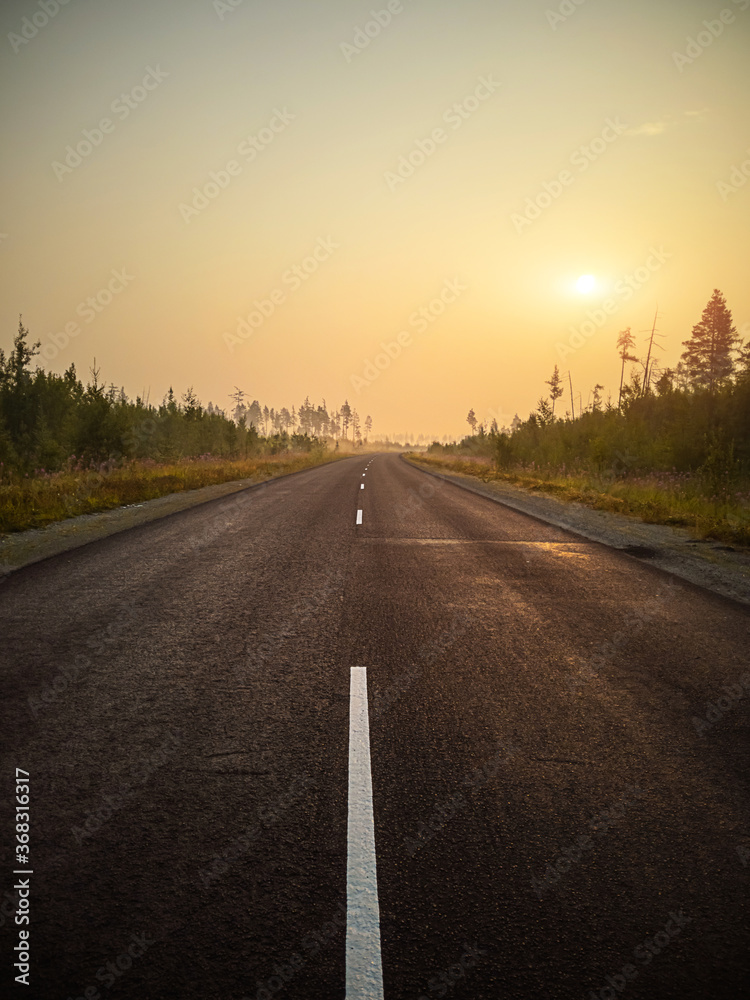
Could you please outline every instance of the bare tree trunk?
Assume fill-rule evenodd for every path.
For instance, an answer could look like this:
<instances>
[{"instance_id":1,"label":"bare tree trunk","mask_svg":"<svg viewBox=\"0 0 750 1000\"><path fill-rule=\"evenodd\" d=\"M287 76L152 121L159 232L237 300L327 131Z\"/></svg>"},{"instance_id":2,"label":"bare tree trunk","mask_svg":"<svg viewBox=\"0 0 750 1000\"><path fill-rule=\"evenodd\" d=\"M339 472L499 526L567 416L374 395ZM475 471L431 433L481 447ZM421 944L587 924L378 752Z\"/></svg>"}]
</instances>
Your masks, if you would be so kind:
<instances>
[{"instance_id":1,"label":"bare tree trunk","mask_svg":"<svg viewBox=\"0 0 750 1000\"><path fill-rule=\"evenodd\" d=\"M645 396L649 390L650 376L650 361L655 333L658 314L658 303L651 334L645 368L644 377L644 382L642 390L642 395Z\"/></svg>"}]
</instances>

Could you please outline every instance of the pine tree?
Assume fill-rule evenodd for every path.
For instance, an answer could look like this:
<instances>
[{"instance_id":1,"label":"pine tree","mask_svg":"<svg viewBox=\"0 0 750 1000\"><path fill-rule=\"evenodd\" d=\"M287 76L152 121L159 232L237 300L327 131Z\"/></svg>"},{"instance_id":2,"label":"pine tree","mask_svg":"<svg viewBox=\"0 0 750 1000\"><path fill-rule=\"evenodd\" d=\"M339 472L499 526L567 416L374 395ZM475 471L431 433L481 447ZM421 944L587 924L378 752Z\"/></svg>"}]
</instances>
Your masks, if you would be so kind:
<instances>
[{"instance_id":1,"label":"pine tree","mask_svg":"<svg viewBox=\"0 0 750 1000\"><path fill-rule=\"evenodd\" d=\"M235 404L235 408L233 412L234 419L238 422L245 413L244 398L246 393L235 385L235 393L230 394L230 398L234 400Z\"/></svg>"},{"instance_id":2,"label":"pine tree","mask_svg":"<svg viewBox=\"0 0 750 1000\"><path fill-rule=\"evenodd\" d=\"M537 409L533 415L540 426L545 427L552 423L554 420L554 416L552 408L547 400L543 397L541 397L537 405Z\"/></svg>"},{"instance_id":3,"label":"pine tree","mask_svg":"<svg viewBox=\"0 0 750 1000\"><path fill-rule=\"evenodd\" d=\"M553 373L550 379L546 383L550 388L550 395L552 414L553 416L556 402L563 394L562 381L557 364L556 366L555 364Z\"/></svg>"},{"instance_id":4,"label":"pine tree","mask_svg":"<svg viewBox=\"0 0 750 1000\"><path fill-rule=\"evenodd\" d=\"M727 308L725 298L719 290L715 289L712 296L704 310L700 322L693 327L691 339L682 343L685 348L682 357L690 383L693 388L707 388L712 394L733 375L734 363L732 354L739 342L736 329L733 324L731 311Z\"/></svg>"},{"instance_id":5,"label":"pine tree","mask_svg":"<svg viewBox=\"0 0 750 1000\"><path fill-rule=\"evenodd\" d=\"M737 374L738 381L745 383L750 381L750 341L740 348L738 359L738 366L739 370Z\"/></svg>"},{"instance_id":6,"label":"pine tree","mask_svg":"<svg viewBox=\"0 0 750 1000\"><path fill-rule=\"evenodd\" d=\"M675 372L672 368L666 367L661 372L656 384L657 393L661 396L666 395L673 391L674 388Z\"/></svg>"},{"instance_id":7,"label":"pine tree","mask_svg":"<svg viewBox=\"0 0 750 1000\"><path fill-rule=\"evenodd\" d=\"M257 431L260 431L263 417L263 413L258 400L253 400L247 410L246 418L249 426L254 426Z\"/></svg>"},{"instance_id":8,"label":"pine tree","mask_svg":"<svg viewBox=\"0 0 750 1000\"><path fill-rule=\"evenodd\" d=\"M182 396L182 401L184 405L183 410L187 418L193 420L200 415L201 409L200 401L194 391L191 385Z\"/></svg>"},{"instance_id":9,"label":"pine tree","mask_svg":"<svg viewBox=\"0 0 750 1000\"><path fill-rule=\"evenodd\" d=\"M346 399L345 402L340 409L340 415L344 439L347 439L348 430L352 416L352 410Z\"/></svg>"}]
</instances>

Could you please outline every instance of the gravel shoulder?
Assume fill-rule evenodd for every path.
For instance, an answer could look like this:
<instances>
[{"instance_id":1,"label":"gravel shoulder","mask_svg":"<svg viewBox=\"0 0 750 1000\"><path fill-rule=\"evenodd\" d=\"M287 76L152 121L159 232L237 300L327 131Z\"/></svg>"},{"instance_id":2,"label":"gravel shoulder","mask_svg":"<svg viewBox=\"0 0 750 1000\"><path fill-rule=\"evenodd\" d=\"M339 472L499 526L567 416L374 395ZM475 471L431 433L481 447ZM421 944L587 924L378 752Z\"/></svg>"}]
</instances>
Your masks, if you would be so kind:
<instances>
[{"instance_id":1,"label":"gravel shoulder","mask_svg":"<svg viewBox=\"0 0 750 1000\"><path fill-rule=\"evenodd\" d=\"M457 473L439 473L421 463L416 458L404 459L426 473L561 528L569 530L585 538L616 548L689 582L745 604L750 604L750 553L720 543L697 539L686 529L664 525L649 524L628 516L592 509L578 503L565 501L502 482L484 482L468 475Z\"/></svg>"}]
</instances>

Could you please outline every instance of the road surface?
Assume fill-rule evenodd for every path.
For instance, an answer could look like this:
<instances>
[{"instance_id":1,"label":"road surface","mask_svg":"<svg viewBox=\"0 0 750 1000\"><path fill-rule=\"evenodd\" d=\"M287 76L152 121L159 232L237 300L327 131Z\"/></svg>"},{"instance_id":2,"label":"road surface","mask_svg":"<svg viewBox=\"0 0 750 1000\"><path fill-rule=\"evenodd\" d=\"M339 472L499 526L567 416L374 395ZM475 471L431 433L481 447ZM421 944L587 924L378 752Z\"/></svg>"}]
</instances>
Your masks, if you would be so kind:
<instances>
[{"instance_id":1,"label":"road surface","mask_svg":"<svg viewBox=\"0 0 750 1000\"><path fill-rule=\"evenodd\" d=\"M750 996L748 886L750 870L748 609L666 576L646 563L567 533L416 470L398 457L377 455L329 464L152 522L19 571L0 587L2 732L4 745L2 950L4 994L41 998L344 999L351 962L346 918L375 928L385 998L693 998ZM367 900L359 910L349 857L363 834L370 803L378 925ZM30 774L29 876L14 853L15 767ZM13 983L21 925L14 924L18 883L28 882L30 990Z\"/></svg>"}]
</instances>

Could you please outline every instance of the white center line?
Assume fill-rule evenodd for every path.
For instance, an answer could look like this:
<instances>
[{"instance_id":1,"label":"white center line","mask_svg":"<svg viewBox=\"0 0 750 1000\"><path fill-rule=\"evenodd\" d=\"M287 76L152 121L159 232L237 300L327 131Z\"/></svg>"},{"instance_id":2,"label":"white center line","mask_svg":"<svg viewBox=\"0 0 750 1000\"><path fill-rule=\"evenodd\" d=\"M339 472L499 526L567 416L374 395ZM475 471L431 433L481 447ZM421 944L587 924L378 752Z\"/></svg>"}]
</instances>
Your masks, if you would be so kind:
<instances>
[{"instance_id":1,"label":"white center line","mask_svg":"<svg viewBox=\"0 0 750 1000\"><path fill-rule=\"evenodd\" d=\"M357 519L356 524L360 526L363 522L363 511L364 510L360 509L357 512Z\"/></svg>"},{"instance_id":2,"label":"white center line","mask_svg":"<svg viewBox=\"0 0 750 1000\"><path fill-rule=\"evenodd\" d=\"M350 701L348 815L346 971L346 1000L382 1000L383 996L379 903L378 899L373 807L366 668L354 666L351 670Z\"/></svg>"},{"instance_id":3,"label":"white center line","mask_svg":"<svg viewBox=\"0 0 750 1000\"><path fill-rule=\"evenodd\" d=\"M364 490L365 488L365 484L361 484L361 490Z\"/></svg>"}]
</instances>

